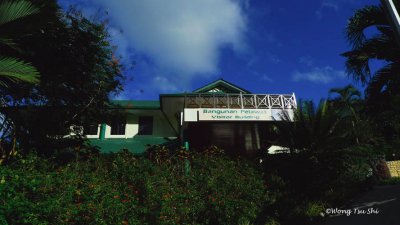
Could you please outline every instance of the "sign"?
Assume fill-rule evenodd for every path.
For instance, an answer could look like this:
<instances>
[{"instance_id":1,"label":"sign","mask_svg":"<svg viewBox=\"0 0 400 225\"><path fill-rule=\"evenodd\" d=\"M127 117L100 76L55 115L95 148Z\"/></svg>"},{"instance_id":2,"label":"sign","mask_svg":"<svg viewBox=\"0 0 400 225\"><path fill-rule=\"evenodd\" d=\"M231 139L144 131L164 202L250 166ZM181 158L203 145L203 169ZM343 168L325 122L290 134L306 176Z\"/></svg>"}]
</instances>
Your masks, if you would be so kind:
<instances>
[{"instance_id":1,"label":"sign","mask_svg":"<svg viewBox=\"0 0 400 225\"><path fill-rule=\"evenodd\" d=\"M388 161L387 163L391 177L400 177L400 160L396 160L398 161Z\"/></svg>"},{"instance_id":2,"label":"sign","mask_svg":"<svg viewBox=\"0 0 400 225\"><path fill-rule=\"evenodd\" d=\"M202 108L198 110L198 121L211 121L215 120L220 121L271 121L272 119L271 110L267 109L225 109L217 108L219 109L213 108Z\"/></svg>"}]
</instances>

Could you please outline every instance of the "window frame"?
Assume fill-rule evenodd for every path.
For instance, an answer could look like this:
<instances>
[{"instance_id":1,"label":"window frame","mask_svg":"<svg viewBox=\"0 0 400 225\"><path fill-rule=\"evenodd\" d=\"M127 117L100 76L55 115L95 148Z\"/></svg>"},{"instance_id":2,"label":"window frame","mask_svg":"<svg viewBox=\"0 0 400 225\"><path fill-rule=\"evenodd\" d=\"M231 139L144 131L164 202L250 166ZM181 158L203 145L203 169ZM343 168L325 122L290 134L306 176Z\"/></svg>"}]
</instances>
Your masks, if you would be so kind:
<instances>
[{"instance_id":1,"label":"window frame","mask_svg":"<svg viewBox=\"0 0 400 225\"><path fill-rule=\"evenodd\" d=\"M138 119L138 131L137 135L153 135L154 131L154 117L152 116L139 116ZM143 120L147 120L148 121L143 121Z\"/></svg>"},{"instance_id":2,"label":"window frame","mask_svg":"<svg viewBox=\"0 0 400 225\"><path fill-rule=\"evenodd\" d=\"M88 137L90 137L99 136L100 130L100 125L98 124L93 124L85 127L84 125L82 134ZM86 130L88 126L91 127L95 127L96 125L97 129L95 134L93 133L94 134L89 133L85 133L85 129Z\"/></svg>"},{"instance_id":3,"label":"window frame","mask_svg":"<svg viewBox=\"0 0 400 225\"><path fill-rule=\"evenodd\" d=\"M127 124L125 120L119 120L115 121L112 121L110 124L110 135L113 136L125 136L126 134L126 132ZM119 131L119 132L113 133L113 128L116 124L119 125L123 125L123 129L121 127L120 128L119 126L117 131ZM122 132L120 134L120 131L121 131L123 130L123 133ZM116 129L115 127L114 129Z\"/></svg>"}]
</instances>

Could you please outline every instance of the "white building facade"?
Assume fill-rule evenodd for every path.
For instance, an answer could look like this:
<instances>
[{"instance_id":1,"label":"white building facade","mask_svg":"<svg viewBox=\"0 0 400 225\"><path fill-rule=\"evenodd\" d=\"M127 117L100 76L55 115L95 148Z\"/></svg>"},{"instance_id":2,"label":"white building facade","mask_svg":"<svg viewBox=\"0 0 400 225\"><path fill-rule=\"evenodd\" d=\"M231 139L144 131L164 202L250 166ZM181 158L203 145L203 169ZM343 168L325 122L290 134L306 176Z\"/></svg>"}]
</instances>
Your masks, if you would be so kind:
<instances>
[{"instance_id":1,"label":"white building facade","mask_svg":"<svg viewBox=\"0 0 400 225\"><path fill-rule=\"evenodd\" d=\"M272 139L270 132L273 123L280 122L284 113L289 118L293 118L294 111L297 107L296 99L294 94L254 94L222 79L219 79L190 93L166 94L161 94L158 101L115 101L115 107L111 109L120 111L124 117L118 121L113 121L93 127L87 135L93 145L98 146L102 152L112 152L124 149L140 154L150 145L159 144L181 144L187 141L191 149L200 149L212 145L218 146L233 154L252 154L261 149L270 148Z\"/></svg>"}]
</instances>

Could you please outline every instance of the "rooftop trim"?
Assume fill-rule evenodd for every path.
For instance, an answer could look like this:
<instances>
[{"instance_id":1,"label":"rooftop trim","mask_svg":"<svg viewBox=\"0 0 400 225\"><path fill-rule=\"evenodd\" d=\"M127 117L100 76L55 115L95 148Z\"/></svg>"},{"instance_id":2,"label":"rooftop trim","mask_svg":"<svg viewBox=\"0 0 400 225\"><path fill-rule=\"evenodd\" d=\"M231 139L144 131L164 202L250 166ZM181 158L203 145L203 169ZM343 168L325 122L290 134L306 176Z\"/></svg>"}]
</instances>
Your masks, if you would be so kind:
<instances>
[{"instance_id":1,"label":"rooftop trim","mask_svg":"<svg viewBox=\"0 0 400 225\"><path fill-rule=\"evenodd\" d=\"M110 102L114 105L111 105L111 108L116 108L135 109L160 109L160 102L157 100L113 100Z\"/></svg>"},{"instance_id":2,"label":"rooftop trim","mask_svg":"<svg viewBox=\"0 0 400 225\"><path fill-rule=\"evenodd\" d=\"M238 86L231 83L221 78L211 83L197 89L192 92L195 93L204 93L209 91L213 89L218 87L222 87L227 89L231 92L228 93L239 93L241 92L247 94L251 94L251 92Z\"/></svg>"}]
</instances>

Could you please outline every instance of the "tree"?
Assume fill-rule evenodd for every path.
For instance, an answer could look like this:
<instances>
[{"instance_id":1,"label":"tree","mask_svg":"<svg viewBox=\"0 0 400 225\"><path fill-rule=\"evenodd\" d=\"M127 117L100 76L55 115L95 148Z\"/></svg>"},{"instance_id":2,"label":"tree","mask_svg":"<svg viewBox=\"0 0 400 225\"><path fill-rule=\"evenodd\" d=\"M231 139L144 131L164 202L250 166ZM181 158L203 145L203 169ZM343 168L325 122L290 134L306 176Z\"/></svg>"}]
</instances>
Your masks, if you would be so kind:
<instances>
[{"instance_id":1,"label":"tree","mask_svg":"<svg viewBox=\"0 0 400 225\"><path fill-rule=\"evenodd\" d=\"M360 119L359 115L361 103L361 94L353 85L348 85L342 88L334 88L330 89L329 94L337 94L337 98L329 98L332 105L333 111L334 109L342 120L346 120L350 122L357 144L360 143L356 127L360 123Z\"/></svg>"},{"instance_id":2,"label":"tree","mask_svg":"<svg viewBox=\"0 0 400 225\"><path fill-rule=\"evenodd\" d=\"M76 130L78 134L79 127L104 121L107 112L107 107L110 103L109 96L113 93L122 90L122 70L118 57L114 55L115 49L110 43L106 25L100 22L96 22L83 17L81 13L72 9L67 12L61 12L55 1L39 0L33 2L41 7L40 21L47 21L41 29L34 32L29 37L23 36L18 39L18 45L23 47L26 53L24 60L30 61L41 73L40 85L18 89L8 90L2 94L8 96L7 102L14 106L9 108L5 114L15 123L16 131L21 147L26 150L34 147L39 151L51 153L62 144L66 139L53 139L58 135L66 134ZM73 138L80 142L82 137L78 135Z\"/></svg>"},{"instance_id":3,"label":"tree","mask_svg":"<svg viewBox=\"0 0 400 225\"><path fill-rule=\"evenodd\" d=\"M18 50L18 46L10 36L8 33L7 25L14 23L19 20L23 19L39 12L38 8L30 2L23 0L17 1L5 1L0 4L0 48L7 48L15 50ZM39 71L29 63L17 58L13 57L6 56L2 54L0 57L0 86L7 87L9 82L19 82L38 83Z\"/></svg>"},{"instance_id":4,"label":"tree","mask_svg":"<svg viewBox=\"0 0 400 225\"><path fill-rule=\"evenodd\" d=\"M357 81L361 81L362 85L367 85L367 98L375 98L390 94L399 93L400 76L398 75L400 71L400 49L396 41L394 29L390 26L390 22L382 6L368 6L356 11L354 15L350 18L346 30L346 35L348 40L352 46L351 50L342 54L346 58L346 68L349 75ZM386 65L379 69L372 75L369 63L373 59L385 61ZM366 36L366 30L374 26L378 33L371 37Z\"/></svg>"},{"instance_id":5,"label":"tree","mask_svg":"<svg viewBox=\"0 0 400 225\"><path fill-rule=\"evenodd\" d=\"M36 84L38 83L39 73L37 69L30 63L21 59L20 57L23 51L16 42L16 38L15 37L19 35L15 28L19 26L19 31L23 31L25 36L28 32L21 25L27 24L26 19L32 16L39 13L39 8L30 2L23 0L16 1L4 1L0 3L0 48L1 52L0 59L0 89L2 94L0 97L0 106L5 107L10 106L7 103L8 96L5 94L15 89L20 92L20 87L14 86L21 83ZM16 140L14 126L15 125L1 110L0 115L0 164L10 155L14 154L16 149Z\"/></svg>"},{"instance_id":6,"label":"tree","mask_svg":"<svg viewBox=\"0 0 400 225\"><path fill-rule=\"evenodd\" d=\"M356 11L350 19L346 28L346 35L349 42L352 46L351 50L342 54L346 59L346 66L349 76L366 86L366 100L365 109L368 115L378 124L377 128L376 135L382 136L387 140L391 140L400 135L400 119L399 115L400 107L400 47L398 42L396 41L395 30L391 25L390 20L383 7L379 6L367 6ZM371 60L379 60L386 64L371 74L370 64ZM367 36L366 31L370 28L376 28L376 34L372 36ZM400 2L396 1L396 8L399 8Z\"/></svg>"},{"instance_id":7,"label":"tree","mask_svg":"<svg viewBox=\"0 0 400 225\"><path fill-rule=\"evenodd\" d=\"M341 120L331 108L327 101L320 101L319 105L316 107L312 101L300 102L300 103L294 113L294 121L291 120L288 114L283 115L282 121L276 123L278 140L276 144L289 148L291 153L294 153L300 151L321 152L337 148L343 144L344 133L338 130L341 128Z\"/></svg>"}]
</instances>

